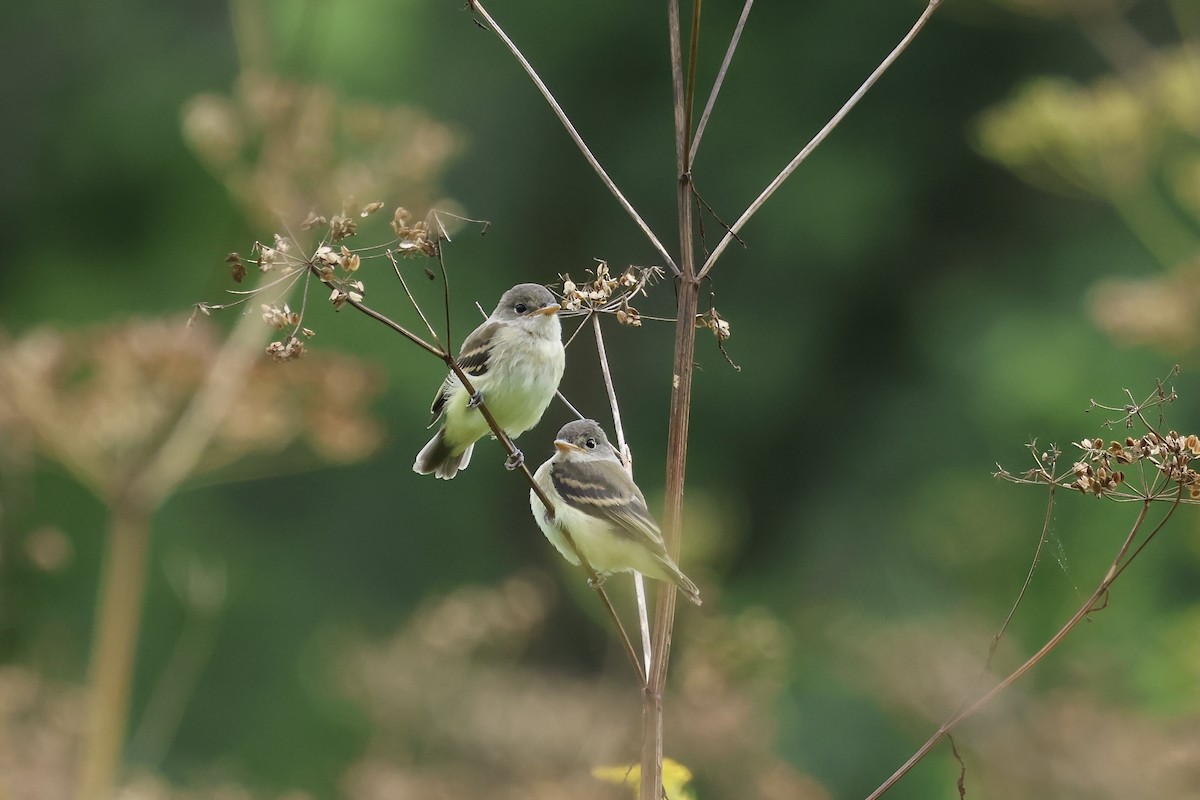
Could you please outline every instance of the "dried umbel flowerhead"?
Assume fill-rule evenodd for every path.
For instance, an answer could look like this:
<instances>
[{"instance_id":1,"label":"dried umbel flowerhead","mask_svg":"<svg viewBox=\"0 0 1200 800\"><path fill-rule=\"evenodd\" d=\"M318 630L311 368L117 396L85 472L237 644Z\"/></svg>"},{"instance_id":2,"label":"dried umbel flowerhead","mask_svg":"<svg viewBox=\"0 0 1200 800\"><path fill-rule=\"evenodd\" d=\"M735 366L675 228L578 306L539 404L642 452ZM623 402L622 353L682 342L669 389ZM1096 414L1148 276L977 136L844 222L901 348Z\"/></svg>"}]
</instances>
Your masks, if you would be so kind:
<instances>
[{"instance_id":1,"label":"dried umbel flowerhead","mask_svg":"<svg viewBox=\"0 0 1200 800\"><path fill-rule=\"evenodd\" d=\"M263 321L274 330L285 332L283 337L267 345L266 352L276 361L293 361L305 353L305 346L299 337L312 338L313 330L302 326L308 295L308 282L315 279L330 289L329 301L337 311L347 303L361 303L365 292L364 282L354 276L362 267L364 258L387 259L394 265L396 257L437 255L437 241L430 237L429 225L425 221L409 224L410 213L402 208L396 209L390 225L398 238L390 242L357 250L351 248L343 241L359 233L357 219L364 219L384 207L383 202L371 202L350 213L344 208L341 213L329 217L312 210L298 227L319 237L317 244L303 247L290 235L275 234L270 243L256 242L252 250L253 262L263 275L260 284L252 289L230 291L241 299L225 304L197 303L195 312L208 316L212 311L237 305L268 294L279 299L261 305ZM246 276L245 263L239 253L230 253L226 259L235 280L239 282ZM294 310L282 299L303 283L304 289L300 310Z\"/></svg>"},{"instance_id":2,"label":"dried umbel flowerhead","mask_svg":"<svg viewBox=\"0 0 1200 800\"><path fill-rule=\"evenodd\" d=\"M0 425L17 427L32 434L35 447L47 457L60 462L100 496L116 491L131 474L147 465L197 395L213 379L224 345L209 324L184 325L180 319L141 320L70 331L42 327L0 347ZM281 369L265 360L253 367L242 384L226 387L237 395L231 410L207 442L193 474L205 472L251 456L274 456L302 442L323 459L342 462L366 457L380 441L379 426L368 414L367 403L379 389L375 373L350 357L325 354ZM279 344L279 357L294 358L302 343L293 336Z\"/></svg>"},{"instance_id":3,"label":"dried umbel flowerhead","mask_svg":"<svg viewBox=\"0 0 1200 800\"><path fill-rule=\"evenodd\" d=\"M712 308L704 314L697 315L696 322L696 327L707 329L713 333L719 343L723 343L731 337L731 330L729 322L722 317L715 308Z\"/></svg>"},{"instance_id":4,"label":"dried umbel flowerhead","mask_svg":"<svg viewBox=\"0 0 1200 800\"><path fill-rule=\"evenodd\" d=\"M1163 275L1146 278L1109 278L1098 283L1090 292L1090 312L1097 325L1115 339L1128 345L1152 345L1165 352L1187 352L1200 344L1200 318L1195 311L1200 305L1200 257ZM1200 192L1200 173L1196 173L1195 185Z\"/></svg>"},{"instance_id":5,"label":"dried umbel flowerhead","mask_svg":"<svg viewBox=\"0 0 1200 800\"><path fill-rule=\"evenodd\" d=\"M407 209L400 207L395 210L391 224L393 230L398 240L395 250L397 255L404 258L422 255L427 256L433 256L437 255L436 244L436 237L431 237L428 222L423 220L410 224L411 214Z\"/></svg>"},{"instance_id":6,"label":"dried umbel flowerhead","mask_svg":"<svg viewBox=\"0 0 1200 800\"><path fill-rule=\"evenodd\" d=\"M1151 431L1140 437L1128 437L1122 442L1113 441L1106 444L1101 438L1080 441L1074 444L1084 455L1073 465L1071 477L1062 485L1101 497L1112 493L1125 482L1125 471L1117 467L1142 463L1153 467L1152 476L1157 476L1157 493L1166 496L1181 492L1190 499L1200 498L1200 476L1192 466L1193 460L1200 455L1200 438L1193 434L1182 435L1172 431L1165 435ZM1153 484L1147 491L1155 490Z\"/></svg>"},{"instance_id":7,"label":"dried umbel flowerhead","mask_svg":"<svg viewBox=\"0 0 1200 800\"><path fill-rule=\"evenodd\" d=\"M568 274L560 275L562 283L562 307L565 313L584 311L615 314L619 323L637 327L641 325L641 314L629 301L636 296L645 294L645 288L661 278L663 273L657 266L645 267L629 266L617 277L612 276L608 263L597 259L596 267L592 270L593 280L578 285Z\"/></svg>"},{"instance_id":8,"label":"dried umbel flowerhead","mask_svg":"<svg viewBox=\"0 0 1200 800\"><path fill-rule=\"evenodd\" d=\"M461 147L461 140L451 129L414 107L377 105L353 100L324 85L295 83L257 71L243 73L231 95L203 94L193 98L183 107L182 134L195 153L255 218L267 225L281 214L287 219L301 219L311 207L333 208L347 197L406 197L421 205L430 205L438 198L437 177ZM339 231L354 225L347 213L335 226Z\"/></svg>"}]
</instances>

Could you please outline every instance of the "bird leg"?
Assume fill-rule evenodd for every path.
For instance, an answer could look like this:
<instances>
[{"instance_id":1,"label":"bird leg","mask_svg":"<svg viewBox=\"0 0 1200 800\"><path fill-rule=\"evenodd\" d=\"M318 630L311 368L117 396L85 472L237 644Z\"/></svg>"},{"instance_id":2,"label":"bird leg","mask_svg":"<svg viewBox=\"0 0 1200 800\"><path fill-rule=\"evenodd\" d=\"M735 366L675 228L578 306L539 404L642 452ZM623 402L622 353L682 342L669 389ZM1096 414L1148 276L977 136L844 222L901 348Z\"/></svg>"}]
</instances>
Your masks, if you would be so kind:
<instances>
[{"instance_id":1,"label":"bird leg","mask_svg":"<svg viewBox=\"0 0 1200 800\"><path fill-rule=\"evenodd\" d=\"M479 407L484 402L484 398L483 394L480 390L476 389L470 396L467 406L468 409L474 409Z\"/></svg>"},{"instance_id":2,"label":"bird leg","mask_svg":"<svg viewBox=\"0 0 1200 800\"><path fill-rule=\"evenodd\" d=\"M589 588L595 589L597 590L601 588L606 579L606 575L597 574L595 577L589 577L587 581Z\"/></svg>"},{"instance_id":3,"label":"bird leg","mask_svg":"<svg viewBox=\"0 0 1200 800\"><path fill-rule=\"evenodd\" d=\"M514 447L514 452L505 460L505 468L510 471L518 469L524 464L524 456L522 451Z\"/></svg>"}]
</instances>

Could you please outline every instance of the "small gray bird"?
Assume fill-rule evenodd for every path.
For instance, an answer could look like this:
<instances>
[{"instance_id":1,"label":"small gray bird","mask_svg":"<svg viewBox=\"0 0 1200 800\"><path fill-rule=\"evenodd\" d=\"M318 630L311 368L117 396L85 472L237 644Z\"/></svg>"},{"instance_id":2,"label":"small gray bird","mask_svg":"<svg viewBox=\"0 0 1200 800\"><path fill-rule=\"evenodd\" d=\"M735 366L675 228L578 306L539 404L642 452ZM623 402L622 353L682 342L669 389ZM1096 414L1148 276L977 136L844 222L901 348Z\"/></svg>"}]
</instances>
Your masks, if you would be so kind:
<instances>
[{"instance_id":1,"label":"small gray bird","mask_svg":"<svg viewBox=\"0 0 1200 800\"><path fill-rule=\"evenodd\" d=\"M560 430L554 443L557 452L536 471L535 480L555 508L555 516L550 519L544 504L531 489L530 504L535 520L547 538L568 562L577 566L581 560L564 535L564 530L599 576L622 571L636 571L648 577L671 582L693 603L700 605L701 601L696 585L684 575L666 550L659 526L649 513L643 494L625 470L616 451L597 422L585 419L569 423Z\"/></svg>"},{"instance_id":2,"label":"small gray bird","mask_svg":"<svg viewBox=\"0 0 1200 800\"><path fill-rule=\"evenodd\" d=\"M519 284L504 293L492 314L464 340L458 362L500 427L513 439L537 424L555 394L566 364L558 312L560 308L553 295L542 284ZM432 404L430 427L443 417L443 426L417 456L412 470L449 480L469 464L475 442L492 431L478 409L478 398L472 398L453 371L445 379Z\"/></svg>"}]
</instances>

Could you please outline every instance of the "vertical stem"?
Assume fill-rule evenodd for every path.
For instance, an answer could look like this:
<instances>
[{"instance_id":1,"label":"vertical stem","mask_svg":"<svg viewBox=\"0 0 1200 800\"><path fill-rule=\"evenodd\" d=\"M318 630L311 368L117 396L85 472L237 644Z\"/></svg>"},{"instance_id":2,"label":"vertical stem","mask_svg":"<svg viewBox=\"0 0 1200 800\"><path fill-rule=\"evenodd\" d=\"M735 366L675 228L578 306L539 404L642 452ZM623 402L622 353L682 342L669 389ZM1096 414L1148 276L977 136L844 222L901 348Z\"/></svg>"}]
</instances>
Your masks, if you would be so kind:
<instances>
[{"instance_id":1,"label":"vertical stem","mask_svg":"<svg viewBox=\"0 0 1200 800\"><path fill-rule=\"evenodd\" d=\"M144 596L149 535L149 510L135 500L119 498L114 503L99 591L95 639L92 648L86 718L80 765L80 780L76 796L82 800L109 800L115 794L126 730L134 660Z\"/></svg>"},{"instance_id":2,"label":"vertical stem","mask_svg":"<svg viewBox=\"0 0 1200 800\"><path fill-rule=\"evenodd\" d=\"M682 507L685 481L695 342L695 318L698 306L699 283L696 277L690 185L687 172L688 128L686 91L684 83L678 0L668 0L668 13L677 159L677 206L680 248L675 348L673 362L668 441L664 519L664 538L668 551L677 559L681 537ZM661 773L663 753L663 699L673 628L676 594L674 584L658 581L652 664L643 697L643 736L640 793L641 800L659 800L662 793Z\"/></svg>"}]
</instances>

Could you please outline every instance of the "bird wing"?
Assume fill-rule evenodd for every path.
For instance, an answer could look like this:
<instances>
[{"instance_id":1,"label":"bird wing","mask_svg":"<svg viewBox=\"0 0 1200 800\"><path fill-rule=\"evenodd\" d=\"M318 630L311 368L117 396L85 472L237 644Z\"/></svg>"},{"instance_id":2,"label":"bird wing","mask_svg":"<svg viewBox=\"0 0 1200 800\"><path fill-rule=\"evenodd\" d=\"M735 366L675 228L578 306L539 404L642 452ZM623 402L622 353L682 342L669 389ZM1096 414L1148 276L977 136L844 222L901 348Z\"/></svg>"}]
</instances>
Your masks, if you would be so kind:
<instances>
[{"instance_id":1,"label":"bird wing","mask_svg":"<svg viewBox=\"0 0 1200 800\"><path fill-rule=\"evenodd\" d=\"M665 549L659 526L650 514L642 493L620 464L608 461L592 461L584 468L570 461L555 463L551 476L555 488L566 502L581 511L611 524L618 533L643 542L656 552Z\"/></svg>"},{"instance_id":2,"label":"bird wing","mask_svg":"<svg viewBox=\"0 0 1200 800\"><path fill-rule=\"evenodd\" d=\"M457 361L466 374L473 377L485 374L489 366L489 359L492 349L492 339L499 323L488 321L477 327L464 341ZM455 386L459 383L456 374L450 372L439 389L431 406L431 427L442 414L445 405Z\"/></svg>"}]
</instances>

